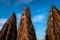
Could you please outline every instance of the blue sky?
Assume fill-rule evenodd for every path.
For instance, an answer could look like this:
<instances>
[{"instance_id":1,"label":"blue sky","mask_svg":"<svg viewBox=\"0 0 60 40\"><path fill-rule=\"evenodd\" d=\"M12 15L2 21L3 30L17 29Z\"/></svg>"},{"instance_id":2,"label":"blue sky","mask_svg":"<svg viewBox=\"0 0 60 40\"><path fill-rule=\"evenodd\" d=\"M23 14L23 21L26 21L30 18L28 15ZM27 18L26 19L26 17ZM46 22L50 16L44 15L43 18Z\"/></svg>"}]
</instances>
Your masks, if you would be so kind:
<instances>
[{"instance_id":1,"label":"blue sky","mask_svg":"<svg viewBox=\"0 0 60 40\"><path fill-rule=\"evenodd\" d=\"M30 8L31 16L32 21L35 29L36 35L38 40L43 40L46 34L45 31L46 33L46 28L48 17L48 16L50 9L51 6L54 5L60 10L60 5L59 7L60 3L60 0L0 0L0 29L1 29L4 23L5 23L12 13L13 12L15 12L17 17L17 23L19 23L20 19L20 17L23 11L25 6L28 6Z\"/></svg>"}]
</instances>

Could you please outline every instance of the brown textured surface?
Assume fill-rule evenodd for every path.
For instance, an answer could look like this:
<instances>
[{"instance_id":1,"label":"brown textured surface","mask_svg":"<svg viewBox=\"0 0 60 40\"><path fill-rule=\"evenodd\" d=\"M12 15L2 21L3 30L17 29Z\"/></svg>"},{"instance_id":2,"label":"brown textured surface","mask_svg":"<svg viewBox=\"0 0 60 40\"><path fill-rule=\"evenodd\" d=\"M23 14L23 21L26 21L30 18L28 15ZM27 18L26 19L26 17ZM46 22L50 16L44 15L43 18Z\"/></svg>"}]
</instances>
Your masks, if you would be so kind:
<instances>
[{"instance_id":1,"label":"brown textured surface","mask_svg":"<svg viewBox=\"0 0 60 40\"><path fill-rule=\"evenodd\" d=\"M28 7L26 7L23 12L21 17L20 20L19 28L18 29L17 40L37 40L36 37L35 31L31 20L30 11Z\"/></svg>"},{"instance_id":2,"label":"brown textured surface","mask_svg":"<svg viewBox=\"0 0 60 40\"><path fill-rule=\"evenodd\" d=\"M60 17L59 10L54 6L52 6L49 14L47 26L46 36L46 40L60 40Z\"/></svg>"},{"instance_id":3,"label":"brown textured surface","mask_svg":"<svg viewBox=\"0 0 60 40\"><path fill-rule=\"evenodd\" d=\"M7 21L4 25L2 29L1 28L0 36L0 40L16 40L17 31L16 24L16 15L13 13L12 15Z\"/></svg>"}]
</instances>

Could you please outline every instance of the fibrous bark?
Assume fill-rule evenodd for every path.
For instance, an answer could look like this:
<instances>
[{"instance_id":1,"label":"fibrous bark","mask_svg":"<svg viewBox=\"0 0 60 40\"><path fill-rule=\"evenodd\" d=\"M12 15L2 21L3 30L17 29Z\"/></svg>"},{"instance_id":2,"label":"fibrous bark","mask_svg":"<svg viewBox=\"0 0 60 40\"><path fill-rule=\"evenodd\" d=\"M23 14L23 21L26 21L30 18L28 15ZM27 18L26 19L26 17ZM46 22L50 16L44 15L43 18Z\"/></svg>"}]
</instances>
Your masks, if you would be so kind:
<instances>
[{"instance_id":1,"label":"fibrous bark","mask_svg":"<svg viewBox=\"0 0 60 40\"><path fill-rule=\"evenodd\" d=\"M6 21L8 22L6 22L1 30L0 35L0 40L16 40L17 33L16 20L16 16L14 12L11 17Z\"/></svg>"},{"instance_id":2,"label":"fibrous bark","mask_svg":"<svg viewBox=\"0 0 60 40\"><path fill-rule=\"evenodd\" d=\"M49 14L47 25L46 36L46 40L60 40L60 14L58 13L60 13L58 9L54 6L52 6Z\"/></svg>"},{"instance_id":3,"label":"fibrous bark","mask_svg":"<svg viewBox=\"0 0 60 40\"><path fill-rule=\"evenodd\" d=\"M31 18L30 11L28 7L26 7L23 12L21 17L20 20L19 28L18 29L17 40L37 40L36 37L35 31L32 23Z\"/></svg>"}]
</instances>

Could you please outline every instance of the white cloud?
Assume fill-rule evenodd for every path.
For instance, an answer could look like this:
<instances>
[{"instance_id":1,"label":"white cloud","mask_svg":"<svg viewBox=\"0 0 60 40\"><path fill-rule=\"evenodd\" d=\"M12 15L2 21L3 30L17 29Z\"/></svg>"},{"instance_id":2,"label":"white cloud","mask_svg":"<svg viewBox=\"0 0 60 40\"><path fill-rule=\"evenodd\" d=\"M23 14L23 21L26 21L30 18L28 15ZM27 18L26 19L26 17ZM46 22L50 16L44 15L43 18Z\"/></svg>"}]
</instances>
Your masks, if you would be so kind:
<instances>
[{"instance_id":1,"label":"white cloud","mask_svg":"<svg viewBox=\"0 0 60 40\"><path fill-rule=\"evenodd\" d=\"M42 13L41 15L37 15L32 18L32 21L35 22L43 22L44 21L44 17L45 17Z\"/></svg>"},{"instance_id":2,"label":"white cloud","mask_svg":"<svg viewBox=\"0 0 60 40\"><path fill-rule=\"evenodd\" d=\"M32 2L32 0L17 0L15 3L15 5L17 5L21 3L27 4L28 3Z\"/></svg>"},{"instance_id":3,"label":"white cloud","mask_svg":"<svg viewBox=\"0 0 60 40\"><path fill-rule=\"evenodd\" d=\"M4 23L8 20L4 18L0 18L0 23L4 24Z\"/></svg>"},{"instance_id":4,"label":"white cloud","mask_svg":"<svg viewBox=\"0 0 60 40\"><path fill-rule=\"evenodd\" d=\"M17 28L18 26L20 21L21 13L18 13L16 14L17 18Z\"/></svg>"},{"instance_id":5,"label":"white cloud","mask_svg":"<svg viewBox=\"0 0 60 40\"><path fill-rule=\"evenodd\" d=\"M2 18L0 18L0 31L2 27L7 20L8 19Z\"/></svg>"},{"instance_id":6,"label":"white cloud","mask_svg":"<svg viewBox=\"0 0 60 40\"><path fill-rule=\"evenodd\" d=\"M21 14L19 13L16 14L17 18L18 23L20 20Z\"/></svg>"},{"instance_id":7,"label":"white cloud","mask_svg":"<svg viewBox=\"0 0 60 40\"><path fill-rule=\"evenodd\" d=\"M38 40L45 40L45 38L41 37L39 38L36 39Z\"/></svg>"},{"instance_id":8,"label":"white cloud","mask_svg":"<svg viewBox=\"0 0 60 40\"><path fill-rule=\"evenodd\" d=\"M1 0L0 3L4 4L5 7L11 5L15 5L15 6L20 4L23 3L21 4L26 4L32 2L34 0L12 0L14 1L10 0Z\"/></svg>"}]
</instances>

